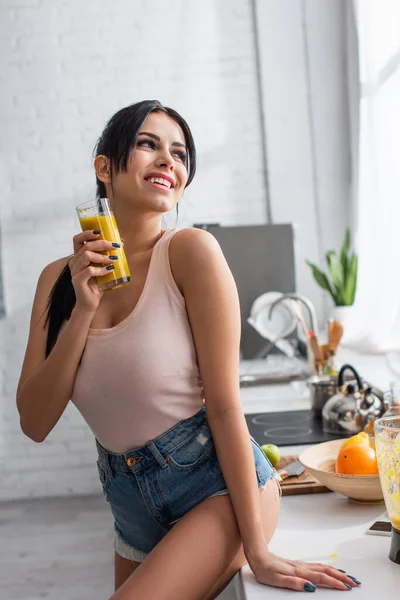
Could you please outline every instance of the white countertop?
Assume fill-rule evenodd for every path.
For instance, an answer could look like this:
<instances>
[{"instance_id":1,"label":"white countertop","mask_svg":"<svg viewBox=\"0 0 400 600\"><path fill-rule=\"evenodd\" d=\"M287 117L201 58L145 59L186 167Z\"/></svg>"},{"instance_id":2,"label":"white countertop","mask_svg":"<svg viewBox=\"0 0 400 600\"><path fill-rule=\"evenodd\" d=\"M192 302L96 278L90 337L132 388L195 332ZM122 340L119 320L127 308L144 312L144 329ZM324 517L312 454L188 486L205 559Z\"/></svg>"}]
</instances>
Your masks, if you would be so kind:
<instances>
[{"instance_id":1,"label":"white countertop","mask_svg":"<svg viewBox=\"0 0 400 600\"><path fill-rule=\"evenodd\" d=\"M366 530L372 522L378 519L385 510L384 505L372 506L363 506L352 503L345 498L335 493L283 497L281 501L281 514L276 532L269 546L275 554L289 558L315 562L322 562L343 569L361 581L362 585L352 590L352 597L362 600L390 599L400 586L400 566L388 560L390 537L365 534ZM245 600L272 600L293 597L293 591L268 587L257 583L251 569L247 565L240 570ZM339 597L337 590L317 588L317 594L327 600Z\"/></svg>"},{"instance_id":2,"label":"white countertop","mask_svg":"<svg viewBox=\"0 0 400 600\"><path fill-rule=\"evenodd\" d=\"M309 495L289 496L281 498L281 514L277 529L270 544L271 551L288 558L322 562L342 568L362 582L362 586L352 589L352 597L366 600L391 597L400 584L400 567L388 559L390 537L371 535L365 533L369 525L385 512L385 505L363 506L352 503L346 498L335 493ZM305 382L298 381L285 385L276 385L241 388L242 406L246 414L261 412L306 409L310 407L309 395ZM342 350L337 364L350 363L372 384L384 390L388 388L390 381L399 379L389 368L385 356L365 356ZM258 583L247 564L240 573L245 600L275 599L294 597L292 591L268 587ZM318 588L317 593L325 598L337 598L338 591ZM283 454L297 453L308 446L286 446L281 449Z\"/></svg>"}]
</instances>

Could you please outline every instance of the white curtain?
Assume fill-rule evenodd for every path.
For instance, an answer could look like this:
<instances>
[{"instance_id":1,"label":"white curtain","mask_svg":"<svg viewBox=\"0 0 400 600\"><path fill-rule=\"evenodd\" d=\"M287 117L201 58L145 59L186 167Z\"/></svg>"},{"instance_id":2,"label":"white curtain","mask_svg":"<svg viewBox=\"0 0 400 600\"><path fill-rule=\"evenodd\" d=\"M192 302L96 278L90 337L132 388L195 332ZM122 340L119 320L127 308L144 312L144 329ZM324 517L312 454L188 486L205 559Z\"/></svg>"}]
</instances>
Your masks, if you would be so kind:
<instances>
[{"instance_id":1,"label":"white curtain","mask_svg":"<svg viewBox=\"0 0 400 600\"><path fill-rule=\"evenodd\" d=\"M358 148L353 152L356 196L355 215L356 246L359 256L359 274L356 300L353 309L354 320L351 340L348 345L362 352L381 353L400 350L400 0L354 0L353 6L358 44L358 60L359 82L357 88Z\"/></svg>"}]
</instances>

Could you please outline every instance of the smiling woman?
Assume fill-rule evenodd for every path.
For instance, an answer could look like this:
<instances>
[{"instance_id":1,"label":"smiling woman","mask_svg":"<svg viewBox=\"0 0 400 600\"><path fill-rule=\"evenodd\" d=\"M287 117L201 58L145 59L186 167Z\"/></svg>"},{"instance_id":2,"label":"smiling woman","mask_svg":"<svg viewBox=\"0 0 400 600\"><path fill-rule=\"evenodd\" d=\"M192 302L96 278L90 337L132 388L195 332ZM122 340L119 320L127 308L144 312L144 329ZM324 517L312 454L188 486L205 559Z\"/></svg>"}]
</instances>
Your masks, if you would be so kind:
<instances>
[{"instance_id":1,"label":"smiling woman","mask_svg":"<svg viewBox=\"0 0 400 600\"><path fill-rule=\"evenodd\" d=\"M59 420L71 398L96 436L99 478L115 519L115 600L139 598L166 600L213 600L247 560L260 583L314 592L314 582L344 590L355 583L334 568L291 561L271 555L267 546L277 524L279 509L278 474L248 432L240 400L239 379L240 310L236 285L215 237L201 229L161 229L161 215L174 208L195 174L195 148L188 125L179 114L155 101L146 101L122 109L111 118L99 140L94 157L98 198L108 197L121 234L132 282L106 293L100 290L95 277L106 274L118 258L112 250L120 245L114 240L98 240L99 231L84 231L73 237L74 254L47 265L40 277L33 306L30 334L17 392L17 403L23 431L37 442L43 441Z\"/></svg>"}]
</instances>

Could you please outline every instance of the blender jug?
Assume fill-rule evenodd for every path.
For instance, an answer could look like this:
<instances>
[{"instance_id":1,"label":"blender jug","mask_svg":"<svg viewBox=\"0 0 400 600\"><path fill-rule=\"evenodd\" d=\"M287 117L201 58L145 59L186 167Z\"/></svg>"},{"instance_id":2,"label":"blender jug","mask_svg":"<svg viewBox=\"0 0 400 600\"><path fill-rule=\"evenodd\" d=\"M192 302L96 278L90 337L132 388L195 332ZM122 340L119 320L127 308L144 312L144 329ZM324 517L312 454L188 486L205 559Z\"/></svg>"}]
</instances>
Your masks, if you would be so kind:
<instances>
[{"instance_id":1,"label":"blender jug","mask_svg":"<svg viewBox=\"0 0 400 600\"><path fill-rule=\"evenodd\" d=\"M394 415L377 419L374 424L375 434L375 443L379 474L386 507L392 526L392 533L389 557L393 562L400 564L400 416Z\"/></svg>"}]
</instances>

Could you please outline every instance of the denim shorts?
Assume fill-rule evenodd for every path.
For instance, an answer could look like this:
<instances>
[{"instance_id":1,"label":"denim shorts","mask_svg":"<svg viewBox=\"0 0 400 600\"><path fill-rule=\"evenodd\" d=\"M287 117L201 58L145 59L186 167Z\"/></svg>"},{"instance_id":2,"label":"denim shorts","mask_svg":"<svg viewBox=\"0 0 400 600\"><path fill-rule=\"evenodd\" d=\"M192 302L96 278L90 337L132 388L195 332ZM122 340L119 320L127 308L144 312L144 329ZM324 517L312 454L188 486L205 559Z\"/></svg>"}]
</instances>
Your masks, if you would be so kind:
<instances>
[{"instance_id":1,"label":"denim shorts","mask_svg":"<svg viewBox=\"0 0 400 600\"><path fill-rule=\"evenodd\" d=\"M119 454L108 451L96 441L98 452L98 469L104 493L113 514L115 531L114 548L117 553L124 558L138 562L142 562L155 546L171 529L175 523L197 504L210 497L229 493L219 465L210 428L207 421L206 408L204 407L193 416L180 422L142 447ZM255 440L250 436L254 453L255 471L258 487L263 488L270 478L281 479Z\"/></svg>"}]
</instances>

